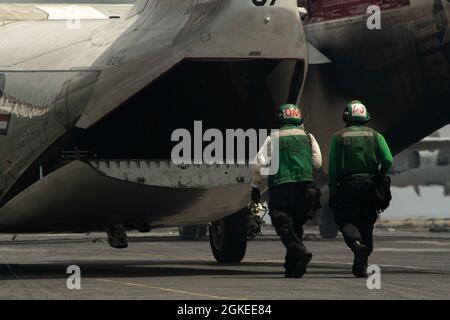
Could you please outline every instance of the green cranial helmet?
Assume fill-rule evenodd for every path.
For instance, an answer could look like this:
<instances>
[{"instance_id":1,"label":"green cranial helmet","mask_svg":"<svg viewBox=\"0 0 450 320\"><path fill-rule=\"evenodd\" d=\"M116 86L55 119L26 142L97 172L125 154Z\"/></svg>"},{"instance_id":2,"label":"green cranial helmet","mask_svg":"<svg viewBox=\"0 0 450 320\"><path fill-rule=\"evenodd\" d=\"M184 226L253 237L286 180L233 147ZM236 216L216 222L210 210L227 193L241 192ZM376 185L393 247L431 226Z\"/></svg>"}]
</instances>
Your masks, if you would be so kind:
<instances>
[{"instance_id":1,"label":"green cranial helmet","mask_svg":"<svg viewBox=\"0 0 450 320\"><path fill-rule=\"evenodd\" d=\"M347 124L354 123L368 123L370 119L370 115L367 109L363 103L361 101L357 100L352 100L354 101L349 102L345 108L343 116L343 121L347 123Z\"/></svg>"},{"instance_id":2,"label":"green cranial helmet","mask_svg":"<svg viewBox=\"0 0 450 320\"><path fill-rule=\"evenodd\" d=\"M280 107L278 114L279 121L284 125L295 125L299 126L303 123L303 119L300 110L296 105L290 104L285 104Z\"/></svg>"}]
</instances>

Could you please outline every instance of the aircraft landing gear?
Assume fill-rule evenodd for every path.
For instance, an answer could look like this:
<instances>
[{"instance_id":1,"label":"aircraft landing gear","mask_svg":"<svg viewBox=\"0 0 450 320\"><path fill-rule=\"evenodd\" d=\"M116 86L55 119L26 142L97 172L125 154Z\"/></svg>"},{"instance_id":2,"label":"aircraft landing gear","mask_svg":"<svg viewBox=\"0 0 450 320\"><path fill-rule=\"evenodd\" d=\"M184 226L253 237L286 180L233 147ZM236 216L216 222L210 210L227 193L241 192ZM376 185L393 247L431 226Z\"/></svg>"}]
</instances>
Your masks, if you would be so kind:
<instances>
[{"instance_id":1,"label":"aircraft landing gear","mask_svg":"<svg viewBox=\"0 0 450 320\"><path fill-rule=\"evenodd\" d=\"M127 248L128 246L128 240L126 232L124 227L123 224L111 224L106 226L106 231L108 238L108 242L110 246L114 248L119 249Z\"/></svg>"},{"instance_id":2,"label":"aircraft landing gear","mask_svg":"<svg viewBox=\"0 0 450 320\"><path fill-rule=\"evenodd\" d=\"M180 238L183 240L193 240L197 238L202 238L206 236L207 232L207 225L192 225L188 226L178 227Z\"/></svg>"},{"instance_id":3,"label":"aircraft landing gear","mask_svg":"<svg viewBox=\"0 0 450 320\"><path fill-rule=\"evenodd\" d=\"M335 222L334 217L334 215L328 204L322 207L320 214L320 220L319 228L320 234L323 239L334 239L337 237L339 229Z\"/></svg>"},{"instance_id":4,"label":"aircraft landing gear","mask_svg":"<svg viewBox=\"0 0 450 320\"><path fill-rule=\"evenodd\" d=\"M220 220L210 223L209 230L210 243L215 259L220 263L239 263L244 258L247 246L247 219L246 212L247 208L245 208L232 215Z\"/></svg>"}]
</instances>

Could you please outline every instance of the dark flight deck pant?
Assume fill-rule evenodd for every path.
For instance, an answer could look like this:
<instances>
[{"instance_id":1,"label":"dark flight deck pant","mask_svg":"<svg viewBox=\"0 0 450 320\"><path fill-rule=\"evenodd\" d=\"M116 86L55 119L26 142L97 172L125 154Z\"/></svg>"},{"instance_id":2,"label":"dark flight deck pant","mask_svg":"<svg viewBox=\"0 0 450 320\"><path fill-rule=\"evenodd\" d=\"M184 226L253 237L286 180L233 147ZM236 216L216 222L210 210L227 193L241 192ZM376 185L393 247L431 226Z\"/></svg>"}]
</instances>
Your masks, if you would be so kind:
<instances>
[{"instance_id":1,"label":"dark flight deck pant","mask_svg":"<svg viewBox=\"0 0 450 320\"><path fill-rule=\"evenodd\" d=\"M372 202L374 191L374 184L372 180L368 179L366 180L358 180L344 183L340 188L336 197L335 214L335 220L341 232L348 247L352 249L356 240L365 245L369 248L371 254L373 250L373 228L378 216L377 212L373 208Z\"/></svg>"},{"instance_id":2,"label":"dark flight deck pant","mask_svg":"<svg viewBox=\"0 0 450 320\"><path fill-rule=\"evenodd\" d=\"M308 252L303 243L303 226L306 222L305 215L305 197L306 183L300 182L298 183L288 183L270 188L269 193L269 214L271 217L272 223L275 229L287 251L286 258L285 269L288 270L295 265L301 256Z\"/></svg>"}]
</instances>

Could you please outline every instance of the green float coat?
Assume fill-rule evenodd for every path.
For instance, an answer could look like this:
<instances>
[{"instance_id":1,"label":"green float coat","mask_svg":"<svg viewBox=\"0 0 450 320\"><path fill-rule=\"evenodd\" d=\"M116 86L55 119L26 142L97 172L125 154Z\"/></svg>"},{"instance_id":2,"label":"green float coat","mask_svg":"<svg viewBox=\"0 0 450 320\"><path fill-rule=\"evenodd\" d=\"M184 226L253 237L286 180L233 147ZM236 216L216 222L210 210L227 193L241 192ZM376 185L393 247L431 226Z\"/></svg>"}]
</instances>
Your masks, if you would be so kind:
<instances>
[{"instance_id":1,"label":"green float coat","mask_svg":"<svg viewBox=\"0 0 450 320\"><path fill-rule=\"evenodd\" d=\"M313 181L313 174L312 157L311 144L308 135L300 128L296 126L283 126L279 132L279 169L276 174L269 176L269 187L271 187L286 183L301 182Z\"/></svg>"},{"instance_id":2,"label":"green float coat","mask_svg":"<svg viewBox=\"0 0 450 320\"><path fill-rule=\"evenodd\" d=\"M364 126L350 126L336 133L333 137L330 149L329 162L329 170L330 188L331 192L337 191L338 182L344 179L348 180L366 178L375 175L379 173L386 174L392 166L393 159L389 148L383 136L372 129Z\"/></svg>"}]
</instances>

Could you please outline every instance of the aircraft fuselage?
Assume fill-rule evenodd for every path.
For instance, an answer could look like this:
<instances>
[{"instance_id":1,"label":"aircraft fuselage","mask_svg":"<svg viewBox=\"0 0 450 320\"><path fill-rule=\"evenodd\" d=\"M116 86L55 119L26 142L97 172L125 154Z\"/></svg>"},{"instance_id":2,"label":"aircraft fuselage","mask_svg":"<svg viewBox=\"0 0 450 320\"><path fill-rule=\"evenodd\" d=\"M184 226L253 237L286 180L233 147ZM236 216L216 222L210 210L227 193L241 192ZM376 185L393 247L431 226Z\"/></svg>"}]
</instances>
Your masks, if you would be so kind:
<instances>
[{"instance_id":1,"label":"aircraft fuselage","mask_svg":"<svg viewBox=\"0 0 450 320\"><path fill-rule=\"evenodd\" d=\"M190 128L195 120L204 120L206 126L219 128L248 127L270 127L276 104L286 101L296 102L303 82L307 60L306 40L295 0L278 0L262 5L251 0L210 0L198 2L187 0L138 0L133 7L119 18L106 15L102 18L92 12L106 12L104 7L81 6L81 12L91 17L74 22L55 13L64 12L59 6L22 5L31 15L14 15L8 4L0 4L7 17L0 24L0 167L0 232L78 231L101 230L105 224L118 222L133 225L142 223L159 226L199 223L219 219L244 207L248 200L248 184L238 180L232 185L215 188L184 188L151 186L139 180L131 181L126 174L119 179L110 177L93 166L91 160L129 160L140 165L141 160L165 158L170 154L170 133L177 128ZM236 122L238 112L241 120Z\"/></svg>"},{"instance_id":2,"label":"aircraft fuselage","mask_svg":"<svg viewBox=\"0 0 450 320\"><path fill-rule=\"evenodd\" d=\"M341 0L334 10L321 8L319 19L313 15L306 21L305 26L308 41L312 44L331 60L330 64L316 65L310 66L302 100L307 117L307 124L314 129L323 148L326 152L332 133L343 127L341 115L344 107L349 100L360 99L367 105L372 117L371 126L384 133L395 154L450 122L450 41L449 36L450 4L449 0L393 1L385 2L373 0L369 1L352 2L347 5ZM380 17L381 29L369 29L366 22L374 13L366 13L366 8L370 5L383 3Z\"/></svg>"}]
</instances>

